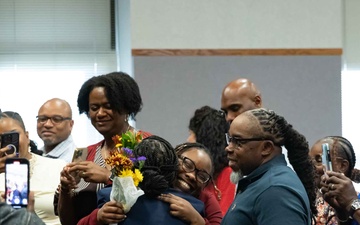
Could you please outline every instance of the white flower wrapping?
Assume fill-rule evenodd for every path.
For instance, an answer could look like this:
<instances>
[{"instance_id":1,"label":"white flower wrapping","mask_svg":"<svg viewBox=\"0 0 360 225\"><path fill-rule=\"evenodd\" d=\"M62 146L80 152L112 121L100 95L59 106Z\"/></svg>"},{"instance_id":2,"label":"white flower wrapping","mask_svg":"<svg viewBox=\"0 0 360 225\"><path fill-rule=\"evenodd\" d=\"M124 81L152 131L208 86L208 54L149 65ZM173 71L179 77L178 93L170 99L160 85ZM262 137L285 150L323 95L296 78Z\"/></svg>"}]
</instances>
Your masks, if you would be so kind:
<instances>
[{"instance_id":1,"label":"white flower wrapping","mask_svg":"<svg viewBox=\"0 0 360 225\"><path fill-rule=\"evenodd\" d=\"M128 176L129 177L115 177L113 180L112 189L110 195L110 199L122 204L124 208L124 212L127 213L135 203L140 196L144 194L144 191L137 187L135 185L132 177Z\"/></svg>"}]
</instances>

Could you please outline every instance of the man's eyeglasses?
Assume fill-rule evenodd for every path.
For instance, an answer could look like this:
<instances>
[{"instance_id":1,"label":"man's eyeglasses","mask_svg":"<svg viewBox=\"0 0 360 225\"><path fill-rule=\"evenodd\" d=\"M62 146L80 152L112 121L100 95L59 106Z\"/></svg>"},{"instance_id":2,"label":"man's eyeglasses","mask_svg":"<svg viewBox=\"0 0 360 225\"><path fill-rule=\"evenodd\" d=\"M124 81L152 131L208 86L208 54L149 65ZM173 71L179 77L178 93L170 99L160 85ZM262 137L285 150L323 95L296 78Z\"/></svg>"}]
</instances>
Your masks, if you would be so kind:
<instances>
[{"instance_id":1,"label":"man's eyeglasses","mask_svg":"<svg viewBox=\"0 0 360 225\"><path fill-rule=\"evenodd\" d=\"M50 119L53 124L59 124L63 122L65 120L69 120L73 119L69 117L55 116L50 117L44 116L37 116L36 119L37 117L37 122L43 124L45 123Z\"/></svg>"},{"instance_id":2,"label":"man's eyeglasses","mask_svg":"<svg viewBox=\"0 0 360 225\"><path fill-rule=\"evenodd\" d=\"M182 167L185 172L191 172L195 171L195 176L197 181L203 184L207 183L211 178L211 175L206 172L207 171L197 169L194 162L190 159L186 157L179 155L181 156L177 156L182 160Z\"/></svg>"},{"instance_id":3,"label":"man's eyeglasses","mask_svg":"<svg viewBox=\"0 0 360 225\"><path fill-rule=\"evenodd\" d=\"M263 141L268 140L272 141L270 139L264 138L244 138L234 137L230 136L227 132L226 134L226 139L228 146L231 143L237 147L239 147L251 141Z\"/></svg>"}]
</instances>

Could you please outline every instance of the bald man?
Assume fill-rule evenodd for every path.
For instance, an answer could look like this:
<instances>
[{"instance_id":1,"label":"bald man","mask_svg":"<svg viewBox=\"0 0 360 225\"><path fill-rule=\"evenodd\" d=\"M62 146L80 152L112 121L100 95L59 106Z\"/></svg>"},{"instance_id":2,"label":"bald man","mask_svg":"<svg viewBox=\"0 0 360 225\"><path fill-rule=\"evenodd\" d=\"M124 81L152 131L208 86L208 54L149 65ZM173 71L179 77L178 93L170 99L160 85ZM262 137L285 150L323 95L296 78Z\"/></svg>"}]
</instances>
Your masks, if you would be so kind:
<instances>
[{"instance_id":1,"label":"bald man","mask_svg":"<svg viewBox=\"0 0 360 225\"><path fill-rule=\"evenodd\" d=\"M76 146L72 138L71 133L74 123L72 116L72 111L70 106L68 102L62 99L57 98L53 98L45 102L40 108L38 112L37 121L37 132L39 136L43 141L44 145L41 149L44 153L45 158L46 157L63 159L67 162L71 162L74 151Z\"/></svg>"},{"instance_id":2,"label":"bald man","mask_svg":"<svg viewBox=\"0 0 360 225\"><path fill-rule=\"evenodd\" d=\"M232 122L237 116L246 111L262 107L262 100L260 91L256 87L254 83L248 79L244 78L240 78L232 81L225 86L222 93L221 102L221 109L225 114L226 121L231 124ZM230 176L230 180L235 184L243 177L240 171L235 172L233 171Z\"/></svg>"},{"instance_id":3,"label":"bald man","mask_svg":"<svg viewBox=\"0 0 360 225\"><path fill-rule=\"evenodd\" d=\"M262 102L261 95L260 91L256 88L255 84L248 79L244 78L242 78L229 82L223 90L221 100L221 109L225 112L226 120L230 123L240 114L246 111L253 109L262 107Z\"/></svg>"}]
</instances>

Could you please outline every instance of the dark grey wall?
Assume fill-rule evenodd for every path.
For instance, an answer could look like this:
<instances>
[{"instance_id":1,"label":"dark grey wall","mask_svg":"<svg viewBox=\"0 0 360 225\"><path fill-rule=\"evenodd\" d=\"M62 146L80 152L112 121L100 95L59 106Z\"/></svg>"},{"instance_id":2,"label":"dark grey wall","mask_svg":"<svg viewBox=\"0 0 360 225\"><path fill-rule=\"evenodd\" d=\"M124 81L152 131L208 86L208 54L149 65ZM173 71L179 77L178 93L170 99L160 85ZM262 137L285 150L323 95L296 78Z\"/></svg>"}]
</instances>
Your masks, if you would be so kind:
<instances>
[{"instance_id":1,"label":"dark grey wall","mask_svg":"<svg viewBox=\"0 0 360 225\"><path fill-rule=\"evenodd\" d=\"M163 137L175 145L185 141L187 137L189 120L196 109L204 105L209 105L216 108L220 108L221 91L226 84L232 80L242 77L250 78L262 92L264 107L272 109L286 118L289 123L293 124L294 128L306 136L311 146L316 139L329 135L341 135L341 56L220 56L188 56L172 56L170 57L134 57L134 75L140 87L144 105L143 110L137 116L136 127L153 133Z\"/></svg>"}]
</instances>

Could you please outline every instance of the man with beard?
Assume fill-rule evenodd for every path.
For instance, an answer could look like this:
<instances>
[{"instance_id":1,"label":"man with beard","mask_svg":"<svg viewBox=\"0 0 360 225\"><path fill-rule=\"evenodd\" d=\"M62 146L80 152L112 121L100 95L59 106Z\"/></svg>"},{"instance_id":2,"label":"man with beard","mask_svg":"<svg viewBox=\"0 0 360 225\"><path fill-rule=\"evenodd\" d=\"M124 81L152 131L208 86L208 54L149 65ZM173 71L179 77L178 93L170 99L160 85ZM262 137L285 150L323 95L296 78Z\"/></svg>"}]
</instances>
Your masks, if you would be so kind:
<instances>
[{"instance_id":1,"label":"man with beard","mask_svg":"<svg viewBox=\"0 0 360 225\"><path fill-rule=\"evenodd\" d=\"M242 171L245 177L238 182L238 192L233 202L222 221L221 225L231 225L238 224L240 220L242 225L269 224L287 224L310 225L312 216L318 214L315 206L316 194L316 189L314 181L314 169L313 164L309 155L309 147L306 138L292 127L283 117L270 110L261 108L247 111L236 117L231 124L227 135L228 145L226 149L229 161L229 166L235 171ZM282 145L287 149L289 161L294 170L288 167L282 152Z\"/></svg>"},{"instance_id":2,"label":"man with beard","mask_svg":"<svg viewBox=\"0 0 360 225\"><path fill-rule=\"evenodd\" d=\"M68 102L62 99L57 98L53 98L45 102L40 108L38 112L37 121L37 132L39 136L43 141L44 145L41 149L44 153L44 157L55 158L59 158L64 160L67 162L71 162L74 151L76 146L72 138L71 133L74 123L72 116L72 111L70 106Z\"/></svg>"}]
</instances>

